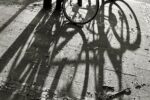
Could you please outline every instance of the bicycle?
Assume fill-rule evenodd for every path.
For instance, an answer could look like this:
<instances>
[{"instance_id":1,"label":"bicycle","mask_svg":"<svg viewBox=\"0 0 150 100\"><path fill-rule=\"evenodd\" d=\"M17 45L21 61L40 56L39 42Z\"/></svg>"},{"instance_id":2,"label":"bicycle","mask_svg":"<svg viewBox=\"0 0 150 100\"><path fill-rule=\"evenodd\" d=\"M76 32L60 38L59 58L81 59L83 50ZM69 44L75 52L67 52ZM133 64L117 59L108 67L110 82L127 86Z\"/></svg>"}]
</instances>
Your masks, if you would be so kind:
<instances>
[{"instance_id":1,"label":"bicycle","mask_svg":"<svg viewBox=\"0 0 150 100\"><path fill-rule=\"evenodd\" d=\"M71 22L77 24L85 24L89 22L97 15L99 8L99 0L63 0L63 11L66 18Z\"/></svg>"}]
</instances>

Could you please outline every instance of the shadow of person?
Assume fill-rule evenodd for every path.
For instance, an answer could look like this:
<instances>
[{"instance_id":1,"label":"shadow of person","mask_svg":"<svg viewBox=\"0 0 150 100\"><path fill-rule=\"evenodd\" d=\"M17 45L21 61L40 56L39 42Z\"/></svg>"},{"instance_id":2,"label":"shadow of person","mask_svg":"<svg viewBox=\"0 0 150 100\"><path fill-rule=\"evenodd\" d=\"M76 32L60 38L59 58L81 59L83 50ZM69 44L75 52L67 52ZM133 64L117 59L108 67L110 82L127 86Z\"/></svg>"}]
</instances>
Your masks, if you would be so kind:
<instances>
[{"instance_id":1,"label":"shadow of person","mask_svg":"<svg viewBox=\"0 0 150 100\"><path fill-rule=\"evenodd\" d=\"M12 47L11 49L11 53L12 55L8 55L10 59L6 59L5 55L1 58L5 58L5 64L2 64L3 68L8 66L10 68L10 72L8 73L8 77L5 83L3 84L7 85L7 83L11 83L13 85L17 86L16 88L12 90L7 94L2 96L3 100L18 100L22 98L24 98L17 92L19 91L24 94L25 97L29 97L33 98L37 97L35 88L43 87L46 78L50 69L50 67L48 63L48 59L50 55L49 50L51 48L51 44L55 43L59 37L60 35L60 30L58 33L58 31L61 26L61 21L60 12L58 12L54 11L53 13L49 12L48 11L43 13L43 11L39 12L44 14L40 16L36 16L35 21L31 22L30 26L27 26L27 28L15 42L12 46L13 47L14 45L14 52ZM30 90L34 91L33 94L30 91ZM32 26L36 23L35 27ZM63 46L59 48L61 50ZM52 29L55 27L55 30ZM9 53L9 49L7 52ZM13 51L14 53L13 55L12 53ZM12 61L10 60L13 59ZM41 89L40 92L41 94Z\"/></svg>"},{"instance_id":2,"label":"shadow of person","mask_svg":"<svg viewBox=\"0 0 150 100\"><path fill-rule=\"evenodd\" d=\"M18 82L11 82L15 80L16 80L21 76L16 76L17 79L14 79L14 76L16 73L12 71L16 68L15 67L21 62L19 62L22 56L24 56L24 50L22 50L26 47L26 43L31 35L33 31L34 30L41 19L45 14L42 9L35 17L22 33L14 42L3 55L1 58L2 58L1 63L0 61L1 68L1 70L2 68L1 73L3 73L3 70L7 68L6 75L3 77L7 78L1 81L4 81L4 87L8 87L7 86L10 88L14 88L10 86L14 85L17 89L19 87L21 83L18 84ZM11 96L13 92L15 92L16 89L11 91L4 88L3 88L1 92L1 99L6 100L11 98L13 96ZM27 68L22 64L23 69L25 68L23 67ZM26 62L22 62L25 64L26 64ZM3 90L5 91L7 92L3 92ZM11 60L14 59L13 61ZM18 75L20 74L19 72Z\"/></svg>"}]
</instances>

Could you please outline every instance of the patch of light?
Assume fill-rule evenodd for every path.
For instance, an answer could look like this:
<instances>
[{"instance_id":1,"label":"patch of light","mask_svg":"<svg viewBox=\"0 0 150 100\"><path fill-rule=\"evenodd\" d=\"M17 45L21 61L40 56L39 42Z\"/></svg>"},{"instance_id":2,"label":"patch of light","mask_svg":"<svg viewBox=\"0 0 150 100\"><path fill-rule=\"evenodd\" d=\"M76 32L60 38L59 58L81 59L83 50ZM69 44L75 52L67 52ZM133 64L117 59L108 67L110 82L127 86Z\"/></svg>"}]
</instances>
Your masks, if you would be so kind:
<instances>
[{"instance_id":1,"label":"patch of light","mask_svg":"<svg viewBox=\"0 0 150 100\"><path fill-rule=\"evenodd\" d=\"M21 75L20 75L19 79L20 81L23 77L28 71L28 68L29 70L31 66L30 65L29 63L25 68Z\"/></svg>"},{"instance_id":2,"label":"patch of light","mask_svg":"<svg viewBox=\"0 0 150 100\"><path fill-rule=\"evenodd\" d=\"M66 32L72 32L76 30L73 28L68 28Z\"/></svg>"},{"instance_id":3,"label":"patch of light","mask_svg":"<svg viewBox=\"0 0 150 100\"><path fill-rule=\"evenodd\" d=\"M15 90L7 100L13 100L15 96L18 92L18 90Z\"/></svg>"},{"instance_id":4,"label":"patch of light","mask_svg":"<svg viewBox=\"0 0 150 100\"><path fill-rule=\"evenodd\" d=\"M38 68L35 75L33 82L36 82L38 77L41 65L42 61L41 61L38 66Z\"/></svg>"},{"instance_id":5,"label":"patch of light","mask_svg":"<svg viewBox=\"0 0 150 100\"><path fill-rule=\"evenodd\" d=\"M29 78L30 77L33 70L33 68L31 69L30 70L24 81L25 84ZM32 67L31 65L30 67Z\"/></svg>"}]
</instances>

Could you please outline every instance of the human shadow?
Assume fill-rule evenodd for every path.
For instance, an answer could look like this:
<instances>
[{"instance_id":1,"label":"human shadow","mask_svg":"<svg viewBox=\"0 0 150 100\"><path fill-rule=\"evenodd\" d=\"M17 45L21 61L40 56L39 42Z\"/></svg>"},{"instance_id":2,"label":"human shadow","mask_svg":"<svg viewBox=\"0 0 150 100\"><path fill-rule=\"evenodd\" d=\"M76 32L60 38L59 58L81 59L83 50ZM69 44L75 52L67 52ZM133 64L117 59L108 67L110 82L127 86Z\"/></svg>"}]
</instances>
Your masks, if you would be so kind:
<instances>
[{"instance_id":1,"label":"human shadow","mask_svg":"<svg viewBox=\"0 0 150 100\"><path fill-rule=\"evenodd\" d=\"M11 63L13 64L9 66L11 66L10 69L11 70L7 78L7 75L2 77L6 77L6 79L2 80L3 82L4 80L4 86L7 85L11 85L6 83L11 83L11 82L10 81L14 80L13 71L14 67L18 65L16 65L17 61L16 60L18 60L20 55L22 54L22 50L23 50L25 45L28 40L28 39L31 35L31 34L34 30L38 24L39 22L45 14L43 11L42 9L32 21L26 28L22 33L14 42L3 55L1 58L1 63L0 61L1 69L1 73L3 73L3 71L8 65L9 67L8 62L9 64L11 60L14 56L16 54L15 61ZM10 99L11 96L10 96L13 92L14 91L9 91L10 93L3 93L3 91L1 91L2 96L0 97L5 100ZM23 62L24 64L27 62ZM12 84L16 84L14 83L12 83ZM9 96L7 95L9 94Z\"/></svg>"},{"instance_id":2,"label":"human shadow","mask_svg":"<svg viewBox=\"0 0 150 100\"><path fill-rule=\"evenodd\" d=\"M4 84L5 85L12 84L19 85L24 84L24 87L28 87L29 90L32 87L36 88L35 85L41 87L43 87L45 79L51 66L48 64L49 60L49 49L52 44L56 42L56 44L60 33L57 29L58 28L59 29L61 25L60 12L55 12L57 11L52 12L41 10L33 20L11 46L5 53L2 57L1 66L1 71L7 67L9 67L10 72L9 72L7 77ZM20 99L20 97L18 97L18 89L14 89L10 91L9 95L11 96L7 96L1 97L5 100L9 99L14 100ZM23 87L22 92L27 92L26 96L31 94L26 91ZM57 31L56 34L53 33L56 33L51 30L55 27ZM61 50L61 45L57 51ZM33 95L33 99L36 96L32 94L31 98ZM15 87L19 89L20 86ZM13 61L10 60L13 59ZM41 93L41 92L42 91L38 92Z\"/></svg>"}]
</instances>

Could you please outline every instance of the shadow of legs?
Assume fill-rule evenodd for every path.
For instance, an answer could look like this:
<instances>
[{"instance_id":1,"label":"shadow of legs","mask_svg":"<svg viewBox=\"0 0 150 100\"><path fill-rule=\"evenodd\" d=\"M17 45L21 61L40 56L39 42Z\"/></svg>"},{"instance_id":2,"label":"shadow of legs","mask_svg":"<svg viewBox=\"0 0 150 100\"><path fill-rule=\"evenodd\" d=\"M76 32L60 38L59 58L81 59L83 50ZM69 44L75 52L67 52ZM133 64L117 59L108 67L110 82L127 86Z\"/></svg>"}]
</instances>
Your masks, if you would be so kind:
<instances>
[{"instance_id":1,"label":"shadow of legs","mask_svg":"<svg viewBox=\"0 0 150 100\"><path fill-rule=\"evenodd\" d=\"M52 0L43 0L43 8L44 10L48 10L51 9L52 6L51 1Z\"/></svg>"}]
</instances>

